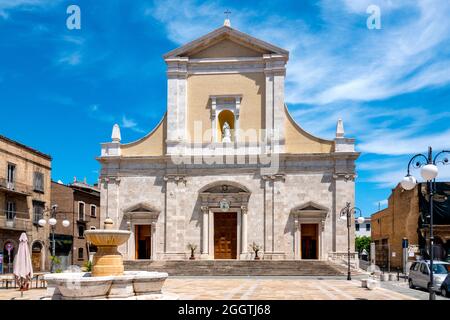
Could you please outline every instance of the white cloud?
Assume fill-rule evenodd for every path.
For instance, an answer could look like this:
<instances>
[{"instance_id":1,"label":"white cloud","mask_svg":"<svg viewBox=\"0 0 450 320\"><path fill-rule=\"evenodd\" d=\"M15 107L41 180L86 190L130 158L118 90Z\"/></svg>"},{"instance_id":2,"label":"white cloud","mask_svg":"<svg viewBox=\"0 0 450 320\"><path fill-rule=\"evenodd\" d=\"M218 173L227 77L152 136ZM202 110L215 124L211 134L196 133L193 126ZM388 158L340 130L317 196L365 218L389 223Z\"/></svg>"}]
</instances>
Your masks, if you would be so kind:
<instances>
[{"instance_id":1,"label":"white cloud","mask_svg":"<svg viewBox=\"0 0 450 320\"><path fill-rule=\"evenodd\" d=\"M142 133L146 132L144 130L138 127L138 125L135 120L125 117L127 116L122 116L122 122L121 126L124 128L127 128L132 130L136 132Z\"/></svg>"},{"instance_id":2,"label":"white cloud","mask_svg":"<svg viewBox=\"0 0 450 320\"><path fill-rule=\"evenodd\" d=\"M57 60L57 64L61 64L66 65L75 66L80 64L82 60L82 56L80 52L76 51L78 52L65 53Z\"/></svg>"},{"instance_id":3,"label":"white cloud","mask_svg":"<svg viewBox=\"0 0 450 320\"><path fill-rule=\"evenodd\" d=\"M7 19L9 18L9 12L13 10L20 9L32 10L32 9L45 7L54 5L60 2L60 0L0 0L0 17Z\"/></svg>"}]
</instances>

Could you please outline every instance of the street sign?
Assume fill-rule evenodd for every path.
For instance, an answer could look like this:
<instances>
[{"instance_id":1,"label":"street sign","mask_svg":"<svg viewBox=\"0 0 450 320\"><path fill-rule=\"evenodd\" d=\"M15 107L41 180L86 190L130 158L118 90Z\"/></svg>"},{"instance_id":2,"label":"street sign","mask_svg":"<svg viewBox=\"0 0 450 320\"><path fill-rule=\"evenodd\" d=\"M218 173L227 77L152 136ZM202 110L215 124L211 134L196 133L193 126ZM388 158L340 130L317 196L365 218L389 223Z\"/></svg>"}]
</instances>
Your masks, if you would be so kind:
<instances>
[{"instance_id":1,"label":"street sign","mask_svg":"<svg viewBox=\"0 0 450 320\"><path fill-rule=\"evenodd\" d=\"M10 242L6 244L5 247L9 254L10 252L11 251L12 251L14 247L12 243L10 243Z\"/></svg>"}]
</instances>

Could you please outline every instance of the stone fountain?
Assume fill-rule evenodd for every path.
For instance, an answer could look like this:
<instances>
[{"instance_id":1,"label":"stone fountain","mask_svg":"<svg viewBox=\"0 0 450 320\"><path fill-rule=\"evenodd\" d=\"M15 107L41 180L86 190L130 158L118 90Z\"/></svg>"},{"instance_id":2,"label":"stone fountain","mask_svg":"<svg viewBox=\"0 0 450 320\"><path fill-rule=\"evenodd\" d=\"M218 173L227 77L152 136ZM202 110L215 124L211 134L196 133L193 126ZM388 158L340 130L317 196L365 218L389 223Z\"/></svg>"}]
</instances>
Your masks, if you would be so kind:
<instances>
[{"instance_id":1,"label":"stone fountain","mask_svg":"<svg viewBox=\"0 0 450 320\"><path fill-rule=\"evenodd\" d=\"M118 250L118 246L126 242L130 236L130 231L113 229L114 224L111 218L106 218L104 224L104 229L85 231L85 236L87 240L97 246L98 250L94 256L93 263L92 272L69 272L48 274L43 277L47 282L47 295L46 299L59 300L84 300L103 299L146 300L177 299L176 295L166 294L162 293L162 287L168 276L168 273L140 271L124 271L123 260L122 256Z\"/></svg>"}]
</instances>

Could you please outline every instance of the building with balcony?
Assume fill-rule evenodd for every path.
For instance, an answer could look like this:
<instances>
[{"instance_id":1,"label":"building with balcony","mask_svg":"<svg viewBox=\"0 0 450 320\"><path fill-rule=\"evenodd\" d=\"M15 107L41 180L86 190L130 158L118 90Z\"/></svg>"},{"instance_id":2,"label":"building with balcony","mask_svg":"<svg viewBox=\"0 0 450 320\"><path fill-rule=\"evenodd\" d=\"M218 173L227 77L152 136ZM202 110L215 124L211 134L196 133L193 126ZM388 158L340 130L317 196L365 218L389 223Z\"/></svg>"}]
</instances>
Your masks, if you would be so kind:
<instances>
[{"instance_id":1,"label":"building with balcony","mask_svg":"<svg viewBox=\"0 0 450 320\"><path fill-rule=\"evenodd\" d=\"M55 227L56 256L60 258L62 267L70 265L76 265L83 266L89 259L89 253L96 251L96 248L88 243L84 236L84 230L99 228L100 224L100 192L97 186L88 185L86 181L80 182L75 179L73 183L67 185L52 181L52 204L57 204L56 218L58 222ZM70 222L69 227L64 227L60 222L67 218Z\"/></svg>"},{"instance_id":2,"label":"building with balcony","mask_svg":"<svg viewBox=\"0 0 450 320\"><path fill-rule=\"evenodd\" d=\"M33 270L38 271L49 270L50 242L48 238L49 231L48 226L40 227L38 222L51 207L50 199L51 177L51 162L52 158L48 155L6 137L0 135L0 251L3 255L4 262L3 273L12 272L12 266L19 243L19 238L22 232L26 233L28 237L32 254ZM8 251L7 248L11 248L12 244L12 249Z\"/></svg>"}]
</instances>

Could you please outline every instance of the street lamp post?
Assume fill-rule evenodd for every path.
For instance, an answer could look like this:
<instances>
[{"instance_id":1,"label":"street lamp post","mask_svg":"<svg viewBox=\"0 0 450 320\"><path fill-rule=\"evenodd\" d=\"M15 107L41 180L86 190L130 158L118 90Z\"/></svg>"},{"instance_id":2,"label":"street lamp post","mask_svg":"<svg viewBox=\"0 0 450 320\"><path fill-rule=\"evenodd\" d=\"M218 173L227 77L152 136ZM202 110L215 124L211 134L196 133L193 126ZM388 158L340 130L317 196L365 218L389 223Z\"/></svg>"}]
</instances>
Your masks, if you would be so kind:
<instances>
[{"instance_id":1,"label":"street lamp post","mask_svg":"<svg viewBox=\"0 0 450 320\"><path fill-rule=\"evenodd\" d=\"M348 264L348 271L347 280L351 280L350 256L350 231L352 223L351 224L352 215L356 214L357 212L359 213L358 222L360 224L362 224L365 220L360 209L356 207L351 208L351 206L350 202L347 202L345 207L341 210L340 214L340 218L347 221L348 237L348 248L347 252Z\"/></svg>"},{"instance_id":2,"label":"street lamp post","mask_svg":"<svg viewBox=\"0 0 450 320\"><path fill-rule=\"evenodd\" d=\"M434 280L433 273L434 247L433 222L433 199L435 191L435 180L438 174L437 164L441 164L445 165L449 164L449 159L445 158L439 161L439 157L445 154L450 154L450 150L444 150L438 153L433 157L432 147L428 147L428 155L421 154L417 154L410 159L407 169L407 174L400 183L404 190L413 190L417 183L416 178L410 174L411 167L417 168L421 168L421 175L426 182L427 180L427 190L429 198L429 216L429 235L430 243L429 247L430 263L430 275L429 296L429 300L435 300Z\"/></svg>"},{"instance_id":3,"label":"street lamp post","mask_svg":"<svg viewBox=\"0 0 450 320\"><path fill-rule=\"evenodd\" d=\"M55 233L55 227L57 223L56 216L57 205L53 205L51 209L51 216L48 221L48 222L51 227L51 234L52 252L51 271L53 274L54 270L54 258L56 255ZM43 216L38 222L38 224L42 227L46 226L47 221L46 221ZM70 225L70 221L65 217L61 224L65 227L67 227Z\"/></svg>"}]
</instances>

